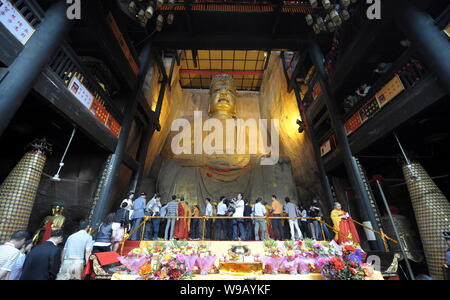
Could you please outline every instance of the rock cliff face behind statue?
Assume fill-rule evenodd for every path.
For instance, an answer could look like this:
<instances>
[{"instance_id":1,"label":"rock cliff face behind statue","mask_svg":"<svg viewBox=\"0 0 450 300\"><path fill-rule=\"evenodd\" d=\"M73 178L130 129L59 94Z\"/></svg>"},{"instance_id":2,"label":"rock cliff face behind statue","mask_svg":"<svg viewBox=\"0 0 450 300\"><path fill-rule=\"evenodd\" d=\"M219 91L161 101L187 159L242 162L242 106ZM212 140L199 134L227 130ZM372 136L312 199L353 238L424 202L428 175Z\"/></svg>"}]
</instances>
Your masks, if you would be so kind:
<instances>
[{"instance_id":1,"label":"rock cliff face behind statue","mask_svg":"<svg viewBox=\"0 0 450 300\"><path fill-rule=\"evenodd\" d=\"M175 131L170 134L161 153L163 160L158 177L157 190L162 194L164 202L173 194L184 195L187 201L203 203L202 199L209 197L216 200L221 196L234 196L240 192L245 193L247 198L251 200L259 196L270 201L270 196L275 193L281 198L287 196L296 199L296 191L289 159L277 156L273 165L261 165L261 159L279 155L279 149L272 150L272 141L277 137L272 120L267 120L265 124L260 123L259 114L246 119L240 119L243 115L248 116L256 113L245 111L240 112L236 109L238 100L233 80L229 75L221 74L213 78L210 91L209 107L208 111L198 111L183 118L183 122L190 128L189 132ZM185 150L181 153L174 153L174 144ZM221 148L223 151L214 151Z\"/></svg>"}]
</instances>

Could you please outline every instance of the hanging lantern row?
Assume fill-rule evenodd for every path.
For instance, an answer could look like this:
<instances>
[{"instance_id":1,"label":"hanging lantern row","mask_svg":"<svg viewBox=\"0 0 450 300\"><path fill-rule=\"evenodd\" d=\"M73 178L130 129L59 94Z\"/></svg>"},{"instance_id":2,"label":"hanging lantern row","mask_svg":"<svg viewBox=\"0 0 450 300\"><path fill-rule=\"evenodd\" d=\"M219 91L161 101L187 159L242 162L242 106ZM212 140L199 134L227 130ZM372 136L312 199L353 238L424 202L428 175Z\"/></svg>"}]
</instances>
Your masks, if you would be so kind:
<instances>
[{"instance_id":1,"label":"hanging lantern row","mask_svg":"<svg viewBox=\"0 0 450 300\"><path fill-rule=\"evenodd\" d=\"M320 34L322 32L334 32L345 21L349 20L351 16L349 9L350 5L358 2L358 0L337 0L333 1L327 0L308 0L313 8L319 8L321 4L325 11L314 15L310 14L306 15L306 21L308 26L312 26L313 29L316 34Z\"/></svg>"},{"instance_id":2,"label":"hanging lantern row","mask_svg":"<svg viewBox=\"0 0 450 300\"><path fill-rule=\"evenodd\" d=\"M142 27L145 27L150 19L156 14L156 31L162 31L165 22L170 25L173 24L174 19L174 15L170 13L171 14L164 15L158 12L162 6L166 3L172 7L175 5L175 0L131 0L128 4L128 10L130 14L134 16L138 20Z\"/></svg>"}]
</instances>

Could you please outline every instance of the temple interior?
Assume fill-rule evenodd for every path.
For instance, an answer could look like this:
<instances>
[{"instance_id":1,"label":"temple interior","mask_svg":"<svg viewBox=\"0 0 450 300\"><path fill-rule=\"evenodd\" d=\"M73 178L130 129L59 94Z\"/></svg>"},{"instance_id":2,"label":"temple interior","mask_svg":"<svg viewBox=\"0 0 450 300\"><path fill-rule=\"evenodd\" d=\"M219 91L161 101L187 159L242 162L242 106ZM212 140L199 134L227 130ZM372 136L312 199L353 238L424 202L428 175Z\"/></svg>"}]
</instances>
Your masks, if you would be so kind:
<instances>
[{"instance_id":1,"label":"temple interior","mask_svg":"<svg viewBox=\"0 0 450 300\"><path fill-rule=\"evenodd\" d=\"M30 206L23 217L28 230L35 233L55 202L64 202L65 232L74 232L80 219L88 218L95 228L108 213L116 210L129 191L161 194L164 204L174 195L182 195L191 204L198 203L203 211L206 196L218 202L220 196L231 197L242 192L251 202L260 197L268 202L274 193L283 202L286 196L307 208L318 198L326 221L331 224L330 213L336 200L358 221L375 229L389 231L382 220L387 212L383 198L413 225L407 230L422 237L410 245L418 253L427 252L424 236L428 234L417 218L410 184L404 169L405 159L420 163L439 191L446 212L450 195L449 42L449 1L432 0L384 1L381 19L368 19L366 12L370 7L365 1L352 1L344 14L341 1L330 1L340 7L340 19L333 24L333 15L314 1L160 1L150 16L132 8L128 0L82 0L80 20L57 18L57 0L1 0L2 5L8 2L20 13L34 33L27 41L15 34L2 17L0 30L0 183L7 183L33 140L45 138L53 150L45 152L46 162L35 179L36 187L31 192ZM250 142L256 137L244 129L245 154L194 153L194 131L182 143L192 154L174 154L173 141L179 130L172 124L181 119L194 124L195 114L201 113L203 121L216 117L215 104L226 112L218 120L268 120L267 127L259 130L269 141L266 148L249 154ZM372 251L384 251L381 239L358 225L362 246ZM15 208L2 203L11 201L7 188L0 192L1 222L7 223ZM450 225L448 216L439 217L438 238ZM277 159L272 165L261 165L261 159L276 155ZM329 26L313 22L322 14L328 16ZM416 270L428 270L425 261L412 262ZM44 46L34 42L34 34L45 37ZM216 92L217 80L224 80L222 90ZM271 126L272 119L278 121L277 134ZM1 227L4 234L12 232L10 227ZM130 1L140 6L149 1ZM42 57L21 55L29 52ZM205 141L208 130L200 133Z\"/></svg>"}]
</instances>

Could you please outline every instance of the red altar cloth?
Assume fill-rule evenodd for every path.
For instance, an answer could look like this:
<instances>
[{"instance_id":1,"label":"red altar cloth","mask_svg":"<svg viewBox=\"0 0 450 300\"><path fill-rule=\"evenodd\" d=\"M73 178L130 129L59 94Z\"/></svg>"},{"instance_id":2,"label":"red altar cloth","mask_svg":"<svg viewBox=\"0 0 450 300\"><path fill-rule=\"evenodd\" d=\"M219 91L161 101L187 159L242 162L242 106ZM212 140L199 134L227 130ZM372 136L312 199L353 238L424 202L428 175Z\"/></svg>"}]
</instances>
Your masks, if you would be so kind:
<instances>
[{"instance_id":1,"label":"red altar cloth","mask_svg":"<svg viewBox=\"0 0 450 300\"><path fill-rule=\"evenodd\" d=\"M119 262L118 258L120 255L116 252L105 252L101 253L92 254L97 257L97 258L101 266L105 266ZM92 262L90 259L88 263L85 267L83 272L83 276L82 281L87 275L91 275L93 273L93 269Z\"/></svg>"}]
</instances>

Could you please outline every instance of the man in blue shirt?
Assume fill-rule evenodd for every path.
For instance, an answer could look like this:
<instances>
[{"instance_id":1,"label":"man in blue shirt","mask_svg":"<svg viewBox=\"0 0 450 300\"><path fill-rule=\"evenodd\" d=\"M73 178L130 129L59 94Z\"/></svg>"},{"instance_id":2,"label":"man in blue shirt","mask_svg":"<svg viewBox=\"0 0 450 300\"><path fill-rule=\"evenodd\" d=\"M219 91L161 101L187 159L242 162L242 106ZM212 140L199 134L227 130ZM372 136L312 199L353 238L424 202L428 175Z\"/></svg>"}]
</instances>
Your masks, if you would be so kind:
<instances>
[{"instance_id":1,"label":"man in blue shirt","mask_svg":"<svg viewBox=\"0 0 450 300\"><path fill-rule=\"evenodd\" d=\"M130 238L130 240L136 240L141 239L143 226L140 227L139 230L135 230L144 220L145 216L146 200L146 193L141 193L139 197L134 201L133 206L133 212L131 216L132 226L131 232L135 231L134 232Z\"/></svg>"},{"instance_id":2,"label":"man in blue shirt","mask_svg":"<svg viewBox=\"0 0 450 300\"><path fill-rule=\"evenodd\" d=\"M166 216L169 217L173 217L168 219L167 220L165 232L165 240L171 240L173 239L175 223L177 218L173 218L178 216L178 204L176 195L172 195L172 201L169 202L166 207Z\"/></svg>"}]
</instances>

